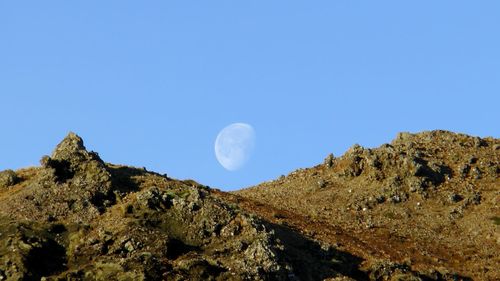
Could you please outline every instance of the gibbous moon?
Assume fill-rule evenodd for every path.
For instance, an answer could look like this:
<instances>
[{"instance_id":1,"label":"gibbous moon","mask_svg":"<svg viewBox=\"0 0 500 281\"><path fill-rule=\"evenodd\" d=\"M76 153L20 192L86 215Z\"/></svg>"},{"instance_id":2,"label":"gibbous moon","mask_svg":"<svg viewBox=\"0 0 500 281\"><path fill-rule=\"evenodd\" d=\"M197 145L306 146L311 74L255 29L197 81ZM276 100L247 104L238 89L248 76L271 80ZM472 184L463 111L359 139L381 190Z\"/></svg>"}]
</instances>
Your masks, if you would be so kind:
<instances>
[{"instance_id":1,"label":"gibbous moon","mask_svg":"<svg viewBox=\"0 0 500 281\"><path fill-rule=\"evenodd\" d=\"M247 162L251 155L255 145L255 131L251 125L244 123L235 123L226 127L219 132L215 141L215 154L218 161L224 168L230 171L234 171L240 169Z\"/></svg>"}]
</instances>

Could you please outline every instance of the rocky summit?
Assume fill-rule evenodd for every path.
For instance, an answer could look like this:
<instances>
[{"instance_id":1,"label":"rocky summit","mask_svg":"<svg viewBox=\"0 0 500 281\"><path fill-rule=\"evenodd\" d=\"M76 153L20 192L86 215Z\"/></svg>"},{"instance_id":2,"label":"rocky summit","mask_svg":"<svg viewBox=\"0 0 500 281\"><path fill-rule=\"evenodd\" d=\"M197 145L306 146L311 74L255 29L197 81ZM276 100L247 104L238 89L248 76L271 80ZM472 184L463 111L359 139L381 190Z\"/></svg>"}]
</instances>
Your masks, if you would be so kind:
<instances>
[{"instance_id":1,"label":"rocky summit","mask_svg":"<svg viewBox=\"0 0 500 281\"><path fill-rule=\"evenodd\" d=\"M495 138L480 138L444 131L431 131L416 134L400 133L392 143L371 149L355 145L339 158L328 154L323 163L311 168L301 169L253 187L230 193L209 188L192 180L177 180L145 169L106 163L94 152L87 150L82 139L74 133L68 134L49 156L42 156L39 167L0 171L0 280L500 280L500 179L500 140Z\"/></svg>"}]
</instances>

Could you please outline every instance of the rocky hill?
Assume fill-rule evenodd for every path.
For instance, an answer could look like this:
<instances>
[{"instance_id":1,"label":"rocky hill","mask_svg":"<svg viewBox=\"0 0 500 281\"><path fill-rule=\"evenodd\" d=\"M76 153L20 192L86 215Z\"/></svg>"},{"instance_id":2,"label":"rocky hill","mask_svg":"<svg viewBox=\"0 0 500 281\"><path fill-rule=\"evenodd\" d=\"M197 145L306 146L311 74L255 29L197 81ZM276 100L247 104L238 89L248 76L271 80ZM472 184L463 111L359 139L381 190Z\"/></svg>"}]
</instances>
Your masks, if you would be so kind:
<instances>
[{"instance_id":1,"label":"rocky hill","mask_svg":"<svg viewBox=\"0 0 500 281\"><path fill-rule=\"evenodd\" d=\"M51 156L43 156L38 167L0 172L0 280L472 280L498 280L500 243L500 187L500 139L478 138L441 131L418 134L401 134L391 143L375 149L353 146L343 157L328 156L322 164L312 168L299 170L270 182L233 193L214 190L190 180L179 181L144 169L105 163L96 152L87 151L80 137L71 133L56 147Z\"/></svg>"},{"instance_id":2,"label":"rocky hill","mask_svg":"<svg viewBox=\"0 0 500 281\"><path fill-rule=\"evenodd\" d=\"M250 212L254 212L274 223L287 225L308 237L332 245L338 250L348 252L363 259L362 267L371 279L384 280L390 276L409 274L431 279L468 277L477 280L500 280L500 178L500 139L480 138L443 131L432 131L418 134L400 133L395 140L378 148L370 149L355 145L339 158L329 155L321 165L308 169L300 169L276 180L237 192L233 199Z\"/></svg>"}]
</instances>

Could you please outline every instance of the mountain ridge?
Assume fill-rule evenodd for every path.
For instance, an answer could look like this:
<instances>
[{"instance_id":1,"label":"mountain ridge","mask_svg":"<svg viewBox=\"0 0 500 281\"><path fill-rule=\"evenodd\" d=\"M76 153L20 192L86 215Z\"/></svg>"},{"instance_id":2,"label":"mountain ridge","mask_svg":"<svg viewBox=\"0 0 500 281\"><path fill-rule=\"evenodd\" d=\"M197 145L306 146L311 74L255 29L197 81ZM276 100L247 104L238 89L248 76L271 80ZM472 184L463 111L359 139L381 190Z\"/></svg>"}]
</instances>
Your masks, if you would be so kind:
<instances>
[{"instance_id":1,"label":"mountain ridge","mask_svg":"<svg viewBox=\"0 0 500 281\"><path fill-rule=\"evenodd\" d=\"M335 231L339 229L353 237L361 239L363 243L347 243L345 250L357 253L365 259L384 258L409 263L420 270L429 270L429 265L449 268L467 275L480 276L479 280L495 280L499 273L496 268L499 261L494 253L499 250L500 238L494 222L500 213L499 202L500 143L498 139L473 137L446 131L429 131L416 134L400 133L392 142L373 149L367 149L357 145L352 146L344 155L338 158L329 155L322 164L312 168L297 170L285 177L236 192L241 197L297 214L302 214L310 220L319 221L319 227L298 227L304 231L313 233L309 236L335 243ZM487 247L466 239L473 240L480 237ZM305 198L299 204L294 198ZM443 231L448 231L446 235L439 237ZM461 249L466 244L468 251ZM434 240L440 240L438 247ZM268 213L266 218L273 219Z\"/></svg>"},{"instance_id":2,"label":"mountain ridge","mask_svg":"<svg viewBox=\"0 0 500 281\"><path fill-rule=\"evenodd\" d=\"M500 140L491 137L481 138L444 131L428 131L416 134L400 133L392 142L373 149L354 145L341 157L327 156L323 163L311 168L297 170L286 176L245 189L228 193L209 188L192 180L177 180L141 168L105 163L96 152L87 151L81 138L70 132L49 156L42 156L40 167L0 171L0 280L210 280L494 280L500 275L498 264L500 210L499 206Z\"/></svg>"}]
</instances>

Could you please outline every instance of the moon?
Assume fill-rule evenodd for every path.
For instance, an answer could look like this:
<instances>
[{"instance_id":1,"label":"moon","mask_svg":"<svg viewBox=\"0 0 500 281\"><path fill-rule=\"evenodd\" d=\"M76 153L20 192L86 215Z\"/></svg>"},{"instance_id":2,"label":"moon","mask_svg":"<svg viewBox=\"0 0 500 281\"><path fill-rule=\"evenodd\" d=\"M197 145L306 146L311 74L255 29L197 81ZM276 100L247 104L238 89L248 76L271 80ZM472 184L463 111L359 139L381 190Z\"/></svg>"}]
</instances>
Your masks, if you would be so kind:
<instances>
[{"instance_id":1,"label":"moon","mask_svg":"<svg viewBox=\"0 0 500 281\"><path fill-rule=\"evenodd\" d=\"M244 123L234 123L222 129L217 136L214 147L215 149L215 155L219 163L226 169L230 171L235 171L244 166L249 159L254 149L256 136L255 131L251 125Z\"/></svg>"}]
</instances>

